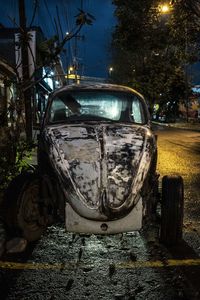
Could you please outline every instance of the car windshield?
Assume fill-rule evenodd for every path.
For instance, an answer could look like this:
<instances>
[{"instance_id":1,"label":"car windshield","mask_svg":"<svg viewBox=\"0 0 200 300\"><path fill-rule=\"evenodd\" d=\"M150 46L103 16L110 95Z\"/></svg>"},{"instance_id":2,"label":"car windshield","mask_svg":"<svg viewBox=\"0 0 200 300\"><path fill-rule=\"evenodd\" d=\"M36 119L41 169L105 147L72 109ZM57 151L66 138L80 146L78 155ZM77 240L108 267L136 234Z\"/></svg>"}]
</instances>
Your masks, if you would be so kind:
<instances>
[{"instance_id":1,"label":"car windshield","mask_svg":"<svg viewBox=\"0 0 200 300\"><path fill-rule=\"evenodd\" d=\"M146 123L145 113L144 110L143 103L139 97L133 93L127 92L122 92L98 90L97 91L91 90L93 91L63 91L59 93L52 99L48 115L49 121L51 123L60 123L67 122L65 123L91 121L124 122L137 123L142 124Z\"/></svg>"}]
</instances>

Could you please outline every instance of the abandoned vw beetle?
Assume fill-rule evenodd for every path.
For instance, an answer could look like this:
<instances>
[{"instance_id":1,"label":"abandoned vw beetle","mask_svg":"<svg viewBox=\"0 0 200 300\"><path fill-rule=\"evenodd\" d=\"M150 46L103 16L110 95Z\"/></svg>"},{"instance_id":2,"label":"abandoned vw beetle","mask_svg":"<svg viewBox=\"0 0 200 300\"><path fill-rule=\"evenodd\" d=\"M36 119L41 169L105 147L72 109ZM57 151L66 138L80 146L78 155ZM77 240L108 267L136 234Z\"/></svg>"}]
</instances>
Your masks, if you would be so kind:
<instances>
[{"instance_id":1,"label":"abandoned vw beetle","mask_svg":"<svg viewBox=\"0 0 200 300\"><path fill-rule=\"evenodd\" d=\"M38 152L39 180L35 178L35 184L40 183L40 194L38 208L38 212L26 223L27 216L23 215L22 208L18 214L23 221L21 227L27 238L32 240L38 238L48 222L46 220L53 214L60 214L64 216L67 231L82 233L110 234L138 230L156 213L156 206L160 199L158 191L158 176L156 172L157 151L156 140L151 128L148 109L144 99L140 94L128 87L106 84L98 84L94 85L72 85L64 87L54 92L49 99L42 126L39 141ZM183 202L183 185L182 178L165 176L163 180L161 207L162 211L160 237L163 242L169 243L176 243L182 236ZM22 206L26 206L26 196Z\"/></svg>"}]
</instances>

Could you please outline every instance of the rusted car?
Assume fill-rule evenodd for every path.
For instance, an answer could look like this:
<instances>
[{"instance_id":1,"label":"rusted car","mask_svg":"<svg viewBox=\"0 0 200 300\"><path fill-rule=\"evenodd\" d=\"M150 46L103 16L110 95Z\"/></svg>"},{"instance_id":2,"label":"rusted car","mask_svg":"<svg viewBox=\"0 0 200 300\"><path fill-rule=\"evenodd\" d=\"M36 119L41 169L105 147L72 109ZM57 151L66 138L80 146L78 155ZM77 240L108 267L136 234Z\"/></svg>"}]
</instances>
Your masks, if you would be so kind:
<instances>
[{"instance_id":1,"label":"rusted car","mask_svg":"<svg viewBox=\"0 0 200 300\"><path fill-rule=\"evenodd\" d=\"M159 176L156 171L157 153L156 138L151 128L150 118L147 105L143 97L133 89L122 86L105 84L70 85L57 90L50 96L44 117L38 142L38 172L22 175L24 180L16 197L12 218L22 234L30 241L40 238L46 227L53 222L58 215L64 218L67 231L71 232L95 234L110 234L140 230L158 214L158 203L161 207L160 239L164 244L175 244L182 238L183 208L183 179L179 176L165 176L162 181L160 193L159 182Z\"/></svg>"}]
</instances>

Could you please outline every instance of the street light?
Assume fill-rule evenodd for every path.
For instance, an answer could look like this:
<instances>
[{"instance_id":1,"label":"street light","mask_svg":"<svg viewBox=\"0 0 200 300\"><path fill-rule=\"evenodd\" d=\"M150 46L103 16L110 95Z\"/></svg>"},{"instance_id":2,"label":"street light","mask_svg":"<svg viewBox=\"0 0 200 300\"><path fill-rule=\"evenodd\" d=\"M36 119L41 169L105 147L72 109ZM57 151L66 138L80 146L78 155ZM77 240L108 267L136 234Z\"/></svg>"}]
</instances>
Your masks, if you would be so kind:
<instances>
[{"instance_id":1,"label":"street light","mask_svg":"<svg viewBox=\"0 0 200 300\"><path fill-rule=\"evenodd\" d=\"M110 77L113 71L113 67L109 67L109 73Z\"/></svg>"},{"instance_id":2,"label":"street light","mask_svg":"<svg viewBox=\"0 0 200 300\"><path fill-rule=\"evenodd\" d=\"M68 74L71 74L74 70L74 69L71 65L68 70Z\"/></svg>"},{"instance_id":3,"label":"street light","mask_svg":"<svg viewBox=\"0 0 200 300\"><path fill-rule=\"evenodd\" d=\"M168 14L170 12L171 8L170 4L166 3L164 4L160 4L159 6L159 10L161 14Z\"/></svg>"},{"instance_id":4,"label":"street light","mask_svg":"<svg viewBox=\"0 0 200 300\"><path fill-rule=\"evenodd\" d=\"M186 119L188 123L189 115L189 103L188 86L188 66L186 62L184 67L185 71L185 87L186 85L185 97L186 115ZM161 4L158 7L159 12L163 15L169 15L173 10L173 6L176 1L177 0L171 0L170 2ZM188 36L187 25L187 21L186 19L185 28L185 56L187 56L188 50Z\"/></svg>"}]
</instances>

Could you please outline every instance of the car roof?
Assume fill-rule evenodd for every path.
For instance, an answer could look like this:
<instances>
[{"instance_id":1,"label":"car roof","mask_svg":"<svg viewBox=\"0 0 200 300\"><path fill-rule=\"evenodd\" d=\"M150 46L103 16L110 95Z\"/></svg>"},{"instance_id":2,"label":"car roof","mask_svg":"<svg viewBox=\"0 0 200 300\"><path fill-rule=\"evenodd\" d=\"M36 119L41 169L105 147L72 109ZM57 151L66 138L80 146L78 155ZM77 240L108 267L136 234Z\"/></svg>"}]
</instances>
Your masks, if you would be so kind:
<instances>
[{"instance_id":1,"label":"car roof","mask_svg":"<svg viewBox=\"0 0 200 300\"><path fill-rule=\"evenodd\" d=\"M70 91L93 90L103 90L110 91L127 92L131 92L136 94L142 98L144 99L142 95L140 93L133 89L129 87L115 84L103 83L83 83L79 84L72 84L64 86L56 90L52 93L52 96L56 95L58 93L66 91Z\"/></svg>"}]
</instances>

